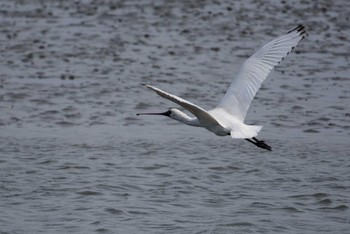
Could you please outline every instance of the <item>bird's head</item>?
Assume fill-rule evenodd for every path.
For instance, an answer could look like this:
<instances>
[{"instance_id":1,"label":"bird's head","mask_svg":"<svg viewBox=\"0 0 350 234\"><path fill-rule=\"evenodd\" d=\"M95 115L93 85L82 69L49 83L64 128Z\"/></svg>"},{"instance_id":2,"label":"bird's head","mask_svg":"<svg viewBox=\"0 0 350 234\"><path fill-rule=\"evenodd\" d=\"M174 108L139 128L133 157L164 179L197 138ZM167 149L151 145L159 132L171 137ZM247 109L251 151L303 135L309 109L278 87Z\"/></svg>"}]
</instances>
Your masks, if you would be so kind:
<instances>
[{"instance_id":1,"label":"bird's head","mask_svg":"<svg viewBox=\"0 0 350 234\"><path fill-rule=\"evenodd\" d=\"M197 120L197 118L192 118L190 117L186 114L178 109L174 108L169 108L167 111L159 113L139 113L136 115L161 115L166 116L170 118L178 121L188 125L195 126L199 126L199 124Z\"/></svg>"},{"instance_id":2,"label":"bird's head","mask_svg":"<svg viewBox=\"0 0 350 234\"><path fill-rule=\"evenodd\" d=\"M137 116L144 115L161 115L166 116L170 118L173 118L182 114L182 113L184 113L179 110L175 108L169 108L167 111L158 113L137 113Z\"/></svg>"}]
</instances>

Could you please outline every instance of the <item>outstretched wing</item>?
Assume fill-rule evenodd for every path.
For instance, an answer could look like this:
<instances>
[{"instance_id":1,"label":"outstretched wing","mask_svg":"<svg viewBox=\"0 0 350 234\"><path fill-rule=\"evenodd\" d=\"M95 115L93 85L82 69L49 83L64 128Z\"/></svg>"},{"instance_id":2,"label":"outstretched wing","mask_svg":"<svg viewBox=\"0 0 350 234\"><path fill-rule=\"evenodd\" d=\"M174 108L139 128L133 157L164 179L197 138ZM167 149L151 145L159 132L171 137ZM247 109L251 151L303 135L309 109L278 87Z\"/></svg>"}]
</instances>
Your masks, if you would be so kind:
<instances>
[{"instance_id":1,"label":"outstretched wing","mask_svg":"<svg viewBox=\"0 0 350 234\"><path fill-rule=\"evenodd\" d=\"M172 94L166 92L160 89L150 85L142 84L144 86L152 90L158 94L158 95L175 103L179 105L187 110L191 113L198 118L199 122L204 126L202 127L207 127L211 128L216 126L221 127L221 126L217 121L217 120L212 117L207 111L200 107L184 99Z\"/></svg>"},{"instance_id":2,"label":"outstretched wing","mask_svg":"<svg viewBox=\"0 0 350 234\"><path fill-rule=\"evenodd\" d=\"M232 115L236 116L239 120L244 121L246 114L253 99L261 85L273 68L282 61L297 44L302 40L306 33L304 25L300 25L287 33L271 41L261 48L244 62L237 76L232 82L226 93L217 108L222 108Z\"/></svg>"}]
</instances>

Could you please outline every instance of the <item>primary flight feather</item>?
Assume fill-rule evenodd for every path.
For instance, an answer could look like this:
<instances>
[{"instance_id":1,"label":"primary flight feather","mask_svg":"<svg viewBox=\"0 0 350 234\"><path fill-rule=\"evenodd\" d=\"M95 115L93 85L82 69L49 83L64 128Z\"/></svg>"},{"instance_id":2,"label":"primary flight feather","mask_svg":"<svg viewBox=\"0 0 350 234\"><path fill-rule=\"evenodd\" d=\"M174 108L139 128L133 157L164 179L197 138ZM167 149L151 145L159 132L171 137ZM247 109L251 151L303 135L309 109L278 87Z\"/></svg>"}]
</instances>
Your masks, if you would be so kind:
<instances>
[{"instance_id":1,"label":"primary flight feather","mask_svg":"<svg viewBox=\"0 0 350 234\"><path fill-rule=\"evenodd\" d=\"M192 113L195 117L190 117L178 109L172 108L163 113L140 113L136 115L164 115L191 126L203 127L220 136L224 136L229 135L233 138L241 138L250 142L263 149L271 150L271 147L263 141L259 141L256 137L262 126L248 125L243 123L250 105L261 85L273 68L283 60L296 45L303 39L306 34L304 25L298 25L297 27L271 41L262 47L257 51L243 63L237 75L233 80L226 93L217 107L209 111L207 111L200 107L184 99L172 94L166 92L153 86L144 84L143 85L157 93L160 96L176 103Z\"/></svg>"}]
</instances>

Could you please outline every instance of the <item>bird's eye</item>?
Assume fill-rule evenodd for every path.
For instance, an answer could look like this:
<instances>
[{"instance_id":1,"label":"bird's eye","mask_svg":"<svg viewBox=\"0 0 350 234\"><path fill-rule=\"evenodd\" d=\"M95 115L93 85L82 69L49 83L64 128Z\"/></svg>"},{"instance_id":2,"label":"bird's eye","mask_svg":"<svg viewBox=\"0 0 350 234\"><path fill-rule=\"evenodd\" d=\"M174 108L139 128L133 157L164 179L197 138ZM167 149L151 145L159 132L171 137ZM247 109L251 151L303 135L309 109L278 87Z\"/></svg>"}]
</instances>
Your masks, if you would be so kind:
<instances>
[{"instance_id":1,"label":"bird's eye","mask_svg":"<svg viewBox=\"0 0 350 234\"><path fill-rule=\"evenodd\" d=\"M172 112L173 111L169 110L164 113L166 116L170 116L170 115Z\"/></svg>"}]
</instances>

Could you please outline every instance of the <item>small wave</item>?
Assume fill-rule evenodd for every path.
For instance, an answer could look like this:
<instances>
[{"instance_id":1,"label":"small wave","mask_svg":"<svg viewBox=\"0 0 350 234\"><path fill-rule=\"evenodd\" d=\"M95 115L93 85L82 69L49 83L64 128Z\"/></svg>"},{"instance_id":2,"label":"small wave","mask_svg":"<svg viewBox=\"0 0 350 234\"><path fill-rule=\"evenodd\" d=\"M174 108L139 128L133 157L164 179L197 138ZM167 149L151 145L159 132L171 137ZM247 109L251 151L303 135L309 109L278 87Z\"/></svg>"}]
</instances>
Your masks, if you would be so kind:
<instances>
[{"instance_id":1,"label":"small wave","mask_svg":"<svg viewBox=\"0 0 350 234\"><path fill-rule=\"evenodd\" d=\"M302 194L289 196L289 198L300 199L300 200L311 199L320 199L325 198L329 196L327 193L323 193L319 192L321 193L307 194Z\"/></svg>"},{"instance_id":2,"label":"small wave","mask_svg":"<svg viewBox=\"0 0 350 234\"><path fill-rule=\"evenodd\" d=\"M56 122L56 124L62 127L71 127L75 125L74 123L66 121L60 121Z\"/></svg>"},{"instance_id":3,"label":"small wave","mask_svg":"<svg viewBox=\"0 0 350 234\"><path fill-rule=\"evenodd\" d=\"M106 208L105 211L111 214L120 214L124 213L124 212L118 209L112 208Z\"/></svg>"},{"instance_id":4,"label":"small wave","mask_svg":"<svg viewBox=\"0 0 350 234\"><path fill-rule=\"evenodd\" d=\"M307 130L303 130L303 132L308 133L319 133L319 131L314 129L305 129Z\"/></svg>"},{"instance_id":5,"label":"small wave","mask_svg":"<svg viewBox=\"0 0 350 234\"><path fill-rule=\"evenodd\" d=\"M84 191L78 192L76 193L83 196L92 196L101 195L103 194L98 192L92 191L86 190L88 191Z\"/></svg>"},{"instance_id":6,"label":"small wave","mask_svg":"<svg viewBox=\"0 0 350 234\"><path fill-rule=\"evenodd\" d=\"M348 209L349 208L348 206L343 204L344 205L340 205L332 207L324 207L318 208L321 210L334 210L343 211Z\"/></svg>"},{"instance_id":7,"label":"small wave","mask_svg":"<svg viewBox=\"0 0 350 234\"><path fill-rule=\"evenodd\" d=\"M323 199L317 202L317 203L325 205L328 205L332 203L332 200L328 198L324 199Z\"/></svg>"},{"instance_id":8,"label":"small wave","mask_svg":"<svg viewBox=\"0 0 350 234\"><path fill-rule=\"evenodd\" d=\"M255 224L250 222L235 222L233 223L229 223L221 225L222 226L237 227L251 227L255 226Z\"/></svg>"},{"instance_id":9,"label":"small wave","mask_svg":"<svg viewBox=\"0 0 350 234\"><path fill-rule=\"evenodd\" d=\"M98 233L114 233L110 230L105 228L98 228L100 229L96 229L95 232Z\"/></svg>"},{"instance_id":10,"label":"small wave","mask_svg":"<svg viewBox=\"0 0 350 234\"><path fill-rule=\"evenodd\" d=\"M286 206L288 207L279 208L279 210L281 210L285 211L289 213L301 213L305 212L298 209L296 207Z\"/></svg>"}]
</instances>

